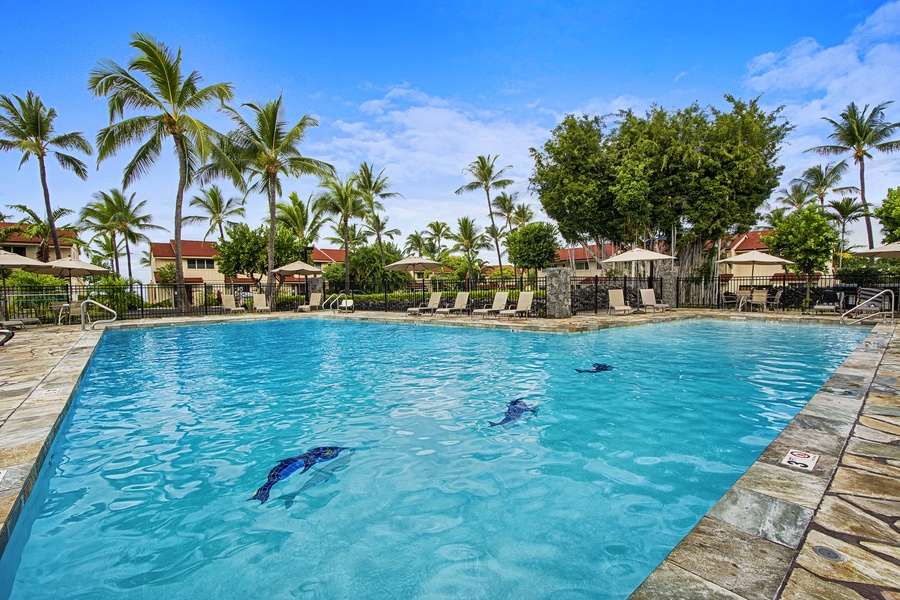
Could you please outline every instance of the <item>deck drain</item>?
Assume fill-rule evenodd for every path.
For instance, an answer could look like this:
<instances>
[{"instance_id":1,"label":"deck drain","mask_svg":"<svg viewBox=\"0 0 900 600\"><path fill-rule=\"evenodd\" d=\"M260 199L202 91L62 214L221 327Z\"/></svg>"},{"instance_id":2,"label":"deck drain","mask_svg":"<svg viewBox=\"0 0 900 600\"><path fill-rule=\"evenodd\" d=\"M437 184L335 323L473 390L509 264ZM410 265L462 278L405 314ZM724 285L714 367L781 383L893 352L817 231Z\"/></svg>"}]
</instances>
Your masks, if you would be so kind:
<instances>
[{"instance_id":1,"label":"deck drain","mask_svg":"<svg viewBox=\"0 0 900 600\"><path fill-rule=\"evenodd\" d=\"M39 395L43 397L48 396L54 395L58 395L61 391L60 387L55 389L45 389L41 391Z\"/></svg>"},{"instance_id":2,"label":"deck drain","mask_svg":"<svg viewBox=\"0 0 900 600\"><path fill-rule=\"evenodd\" d=\"M820 545L813 546L813 551L820 556L830 561L835 562L842 562L846 559L842 554L835 550L829 547Z\"/></svg>"}]
</instances>

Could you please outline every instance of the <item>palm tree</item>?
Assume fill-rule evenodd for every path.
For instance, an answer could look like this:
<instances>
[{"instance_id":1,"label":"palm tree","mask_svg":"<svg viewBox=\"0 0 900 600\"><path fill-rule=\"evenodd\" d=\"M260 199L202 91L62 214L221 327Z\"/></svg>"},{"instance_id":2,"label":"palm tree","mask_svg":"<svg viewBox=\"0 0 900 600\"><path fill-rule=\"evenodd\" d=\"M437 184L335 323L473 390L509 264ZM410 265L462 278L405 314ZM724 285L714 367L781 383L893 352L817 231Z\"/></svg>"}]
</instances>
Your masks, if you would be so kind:
<instances>
[{"instance_id":1,"label":"palm tree","mask_svg":"<svg viewBox=\"0 0 900 600\"><path fill-rule=\"evenodd\" d=\"M768 214L763 217L763 223L759 228L766 230L772 230L777 229L779 223L784 219L788 212L789 208L787 207L779 207L771 210Z\"/></svg>"},{"instance_id":2,"label":"palm tree","mask_svg":"<svg viewBox=\"0 0 900 600\"><path fill-rule=\"evenodd\" d=\"M18 234L25 237L39 240L37 258L42 262L49 262L50 256L50 248L52 237L52 231L50 223L57 223L61 218L73 214L72 210L58 206L53 212L50 220L44 220L34 211L24 205L15 204L7 206L24 214L25 218L21 219L16 225L5 230L9 234ZM76 235L67 239L77 246L82 246L83 242L77 237L78 227L68 224L62 224L58 229L74 231ZM57 254L61 254L57 249Z\"/></svg>"},{"instance_id":3,"label":"palm tree","mask_svg":"<svg viewBox=\"0 0 900 600\"><path fill-rule=\"evenodd\" d=\"M347 245L351 253L355 252L368 244L369 232L357 223L349 223L347 230ZM334 235L326 238L329 243L343 245L344 243L343 231L339 224L335 224L332 228Z\"/></svg>"},{"instance_id":4,"label":"palm tree","mask_svg":"<svg viewBox=\"0 0 900 600\"><path fill-rule=\"evenodd\" d=\"M515 228L521 228L531 222L534 217L534 213L529 204L521 204L516 206L512 222Z\"/></svg>"},{"instance_id":5,"label":"palm tree","mask_svg":"<svg viewBox=\"0 0 900 600\"><path fill-rule=\"evenodd\" d=\"M342 181L334 176L326 178L319 186L325 190L316 198L315 205L321 212L332 215L332 220L336 219L335 224L339 225L344 247L345 287L345 292L349 292L350 282L349 260L350 256L350 237L349 220L356 218L364 218L366 214L365 202L356 183L355 175L351 174Z\"/></svg>"},{"instance_id":6,"label":"palm tree","mask_svg":"<svg viewBox=\"0 0 900 600\"><path fill-rule=\"evenodd\" d=\"M224 142L217 156L217 161L207 170L209 174L228 175L237 185L243 185L242 174L248 174L249 191L267 194L269 211L268 258L267 290L272 290L275 282L275 238L277 222L277 198L281 193L280 177L287 176L313 175L322 178L333 174L333 167L327 163L301 155L299 147L306 135L307 129L318 126L318 122L308 114L290 128L283 118L283 108L282 95L262 105L251 103L244 104L253 114L253 123L248 123L234 108L226 106L221 109L230 115L236 126Z\"/></svg>"},{"instance_id":7,"label":"palm tree","mask_svg":"<svg viewBox=\"0 0 900 600\"><path fill-rule=\"evenodd\" d=\"M375 236L381 260L382 267L387 264L383 244L383 239L386 238L390 240L401 234L400 230L395 228L389 229L387 224L389 220L388 216L381 217L377 212L368 212L364 226L366 231Z\"/></svg>"},{"instance_id":8,"label":"palm tree","mask_svg":"<svg viewBox=\"0 0 900 600\"><path fill-rule=\"evenodd\" d=\"M473 219L469 217L462 217L458 219L458 230L450 235L450 239L456 242L452 251L460 251L464 253L468 263L470 278L473 283L477 280L476 267L476 257L479 251L491 248L490 238L484 233L480 229Z\"/></svg>"},{"instance_id":9,"label":"palm tree","mask_svg":"<svg viewBox=\"0 0 900 600\"><path fill-rule=\"evenodd\" d=\"M33 154L37 158L46 211L46 221L54 248L57 260L61 258L61 252L56 224L47 181L45 159L48 154L52 154L63 169L70 170L83 181L87 179L87 168L83 162L72 156L52 149L78 150L90 155L92 148L81 132L75 132L55 135L54 121L57 115L55 108L47 108L38 96L29 90L25 97L0 95L0 150L7 151L17 149L23 154L19 167L28 161Z\"/></svg>"},{"instance_id":10,"label":"palm tree","mask_svg":"<svg viewBox=\"0 0 900 600\"><path fill-rule=\"evenodd\" d=\"M181 48L175 54L164 44L145 34L135 33L129 45L138 52L125 69L111 60L104 60L90 73L89 88L96 96L108 96L110 124L97 134L98 164L122 148L135 142L143 142L123 171L123 189L127 187L141 176L147 173L160 155L165 137L172 137L179 166L179 177L175 200L174 231L176 288L181 312L187 312L188 301L184 285L184 269L181 246L182 208L185 189L194 181L196 162L205 158L210 148L209 142L214 130L191 114L216 101L225 102L233 97L232 84L220 83L200 88L201 77L196 70L185 76L182 71ZM126 107L148 113L123 119ZM150 82L148 86L140 81L140 74Z\"/></svg>"},{"instance_id":11,"label":"palm tree","mask_svg":"<svg viewBox=\"0 0 900 600\"><path fill-rule=\"evenodd\" d=\"M515 213L518 191L511 194L503 192L495 197L492 203L495 210L494 214L505 219L506 230L511 231L513 227L513 218Z\"/></svg>"},{"instance_id":12,"label":"palm tree","mask_svg":"<svg viewBox=\"0 0 900 600\"><path fill-rule=\"evenodd\" d=\"M151 254L149 250L142 251L141 257L139 261L140 266L150 269L151 265Z\"/></svg>"},{"instance_id":13,"label":"palm tree","mask_svg":"<svg viewBox=\"0 0 900 600\"><path fill-rule=\"evenodd\" d=\"M104 192L96 192L93 196L96 200L83 207L79 214L79 220L83 228L96 233L89 243L99 240L100 247L109 254L104 254L103 258L109 258L112 269L115 273L120 274L119 254L120 242L117 238L118 225L117 220L117 211L111 196Z\"/></svg>"},{"instance_id":14,"label":"palm tree","mask_svg":"<svg viewBox=\"0 0 900 600\"><path fill-rule=\"evenodd\" d=\"M218 228L219 234L219 239L224 239L224 224L232 224L228 217L245 217L244 199L236 196L226 199L221 190L216 184L200 190L201 195L196 195L191 199L190 206L197 208L206 214L183 217L182 223L187 225L191 224L209 222L209 227L204 236L203 241Z\"/></svg>"},{"instance_id":15,"label":"palm tree","mask_svg":"<svg viewBox=\"0 0 900 600\"><path fill-rule=\"evenodd\" d=\"M499 231L496 227L490 194L490 189L504 189L514 182L510 179L501 178L507 170L512 168L511 164L498 170L494 166L498 156L484 155L477 157L463 172L471 175L474 180L456 190L456 195L484 188L486 195L490 218L494 233ZM499 265L502 273L502 261L499 237L494 238Z\"/></svg>"},{"instance_id":16,"label":"palm tree","mask_svg":"<svg viewBox=\"0 0 900 600\"><path fill-rule=\"evenodd\" d=\"M869 105L865 105L861 112L855 103L851 102L841 114L838 121L823 117L834 129L828 137L834 144L815 147L808 150L822 155L835 156L851 153L855 164L859 164L860 186L859 184L860 202L864 208L869 250L874 247L870 213L865 194L865 158L872 158L870 151L891 152L900 149L900 140L888 140L900 126L900 123L887 123L883 110L893 102L889 101L878 105L869 110Z\"/></svg>"},{"instance_id":17,"label":"palm tree","mask_svg":"<svg viewBox=\"0 0 900 600\"><path fill-rule=\"evenodd\" d=\"M117 240L111 235L107 233L100 233L90 240L92 245L86 249L88 256L90 256L93 264L106 267L118 274L116 264L122 249L122 245L121 240Z\"/></svg>"},{"instance_id":18,"label":"palm tree","mask_svg":"<svg viewBox=\"0 0 900 600\"><path fill-rule=\"evenodd\" d=\"M433 242L435 246L435 252L440 253L442 249L442 240L449 239L452 233L447 223L440 221L433 221L427 225L424 240Z\"/></svg>"},{"instance_id":19,"label":"palm tree","mask_svg":"<svg viewBox=\"0 0 900 600\"><path fill-rule=\"evenodd\" d=\"M408 235L403 250L403 252L407 254L413 254L417 256L423 256L425 251L426 243L426 238L422 233L415 231Z\"/></svg>"},{"instance_id":20,"label":"palm tree","mask_svg":"<svg viewBox=\"0 0 900 600\"><path fill-rule=\"evenodd\" d=\"M319 237L319 232L326 221L321 211L317 207L312 193L305 202L301 200L296 192L291 192L288 197L290 204L280 203L276 204L277 212L276 219L280 225L293 232L299 243L305 248L312 246ZM304 260L310 260L307 255Z\"/></svg>"},{"instance_id":21,"label":"palm tree","mask_svg":"<svg viewBox=\"0 0 900 600\"><path fill-rule=\"evenodd\" d=\"M384 210L381 200L403 196L399 193L389 191L391 186L388 182L383 169L375 176L374 167L363 161L356 174L357 185L367 206L369 225L377 224L386 225L387 217L381 223L377 213ZM381 232L375 226L372 230L376 236L376 240L382 261L382 267L386 263Z\"/></svg>"},{"instance_id":22,"label":"palm tree","mask_svg":"<svg viewBox=\"0 0 900 600\"><path fill-rule=\"evenodd\" d=\"M129 280L133 279L131 255L131 246L140 243L150 243L149 239L143 232L148 230L167 231L164 227L152 223L152 216L143 212L146 200L135 203L135 192L126 198L123 193L119 193L119 206L118 230L124 241Z\"/></svg>"},{"instance_id":23,"label":"palm tree","mask_svg":"<svg viewBox=\"0 0 900 600\"><path fill-rule=\"evenodd\" d=\"M838 187L838 184L849 167L845 159L833 165L829 163L824 166L818 165L809 168L802 174L800 178L794 181L804 184L809 192L810 192L818 198L820 204L820 208L824 209L826 195L832 190L839 193L849 191L859 191L854 187Z\"/></svg>"},{"instance_id":24,"label":"palm tree","mask_svg":"<svg viewBox=\"0 0 900 600\"><path fill-rule=\"evenodd\" d=\"M829 202L829 207L833 212L832 218L840 223L840 241L839 268L842 268L842 263L844 251L845 237L846 226L857 221L867 215L862 203L851 197L845 197L840 200L833 200Z\"/></svg>"},{"instance_id":25,"label":"palm tree","mask_svg":"<svg viewBox=\"0 0 900 600\"><path fill-rule=\"evenodd\" d=\"M783 188L778 191L779 196L775 199L786 207L796 209L801 209L808 205L814 196L805 183L795 180L791 182L788 188Z\"/></svg>"}]
</instances>

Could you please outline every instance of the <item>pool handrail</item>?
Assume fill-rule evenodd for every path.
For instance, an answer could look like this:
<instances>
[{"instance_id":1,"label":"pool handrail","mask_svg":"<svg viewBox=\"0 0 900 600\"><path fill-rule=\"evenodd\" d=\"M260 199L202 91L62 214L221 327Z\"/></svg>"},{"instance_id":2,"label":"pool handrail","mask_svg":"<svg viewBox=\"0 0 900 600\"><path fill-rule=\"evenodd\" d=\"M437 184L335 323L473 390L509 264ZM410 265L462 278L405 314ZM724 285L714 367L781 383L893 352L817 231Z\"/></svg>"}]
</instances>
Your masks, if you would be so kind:
<instances>
[{"instance_id":1,"label":"pool handrail","mask_svg":"<svg viewBox=\"0 0 900 600\"><path fill-rule=\"evenodd\" d=\"M335 315L338 311L338 307L341 300L346 298L346 293L332 293L323 303L323 310L331 310Z\"/></svg>"},{"instance_id":2,"label":"pool handrail","mask_svg":"<svg viewBox=\"0 0 900 600\"><path fill-rule=\"evenodd\" d=\"M94 300L88 299L81 302L80 306L81 324L81 329L85 331L85 326L87 322L90 322L90 317L86 310L86 305L91 304L96 306L112 314L114 316L110 319L104 319L92 322L91 327L92 331L97 324L108 324L116 321L118 316L117 311Z\"/></svg>"},{"instance_id":3,"label":"pool handrail","mask_svg":"<svg viewBox=\"0 0 900 600\"><path fill-rule=\"evenodd\" d=\"M851 325L865 321L873 317L881 316L883 322L885 316L890 315L890 324L894 326L894 318L895 296L892 290L888 289L884 289L873 296L865 299L852 308L843 313L840 320L841 324L847 324ZM860 317L850 320L844 319L856 311L861 307L871 304L876 298L890 294L889 310L883 310L868 313ZM884 308L884 303L882 300L882 309Z\"/></svg>"}]
</instances>

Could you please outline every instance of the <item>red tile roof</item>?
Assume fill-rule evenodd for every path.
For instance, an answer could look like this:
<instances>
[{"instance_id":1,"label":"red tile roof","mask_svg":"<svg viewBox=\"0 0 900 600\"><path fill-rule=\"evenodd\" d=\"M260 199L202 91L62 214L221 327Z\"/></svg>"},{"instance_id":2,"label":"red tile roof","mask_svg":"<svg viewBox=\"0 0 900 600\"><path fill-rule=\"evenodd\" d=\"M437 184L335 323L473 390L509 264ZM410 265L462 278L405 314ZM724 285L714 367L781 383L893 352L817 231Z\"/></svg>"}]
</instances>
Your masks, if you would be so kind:
<instances>
[{"instance_id":1,"label":"red tile roof","mask_svg":"<svg viewBox=\"0 0 900 600\"><path fill-rule=\"evenodd\" d=\"M572 253L575 261L581 261L590 260L593 258L581 245L574 247ZM568 262L570 259L570 250L566 248L557 250L557 262ZM612 256L615 250L611 244L606 244L604 245L606 256ZM596 244L588 245L592 251L599 257L600 253Z\"/></svg>"},{"instance_id":2,"label":"red tile roof","mask_svg":"<svg viewBox=\"0 0 900 600\"><path fill-rule=\"evenodd\" d=\"M763 251L768 250L768 247L761 238L761 234L768 234L768 231L752 231L744 234L738 234L732 237L725 245L725 250L733 250L738 253L756 250Z\"/></svg>"},{"instance_id":3,"label":"red tile roof","mask_svg":"<svg viewBox=\"0 0 900 600\"><path fill-rule=\"evenodd\" d=\"M182 240L182 258L215 258L219 256L213 242L206 242L191 240ZM167 242L155 242L151 243L151 254L156 257L161 258L175 258L174 239Z\"/></svg>"},{"instance_id":4,"label":"red tile roof","mask_svg":"<svg viewBox=\"0 0 900 600\"><path fill-rule=\"evenodd\" d=\"M14 234L3 240L3 244L14 243L23 243L40 244L42 240L39 238L30 238L22 236L18 234ZM76 232L66 229L57 229L60 240L60 246L69 247L73 245L70 240L76 238ZM18 223L0 222L0 230L10 228L18 225Z\"/></svg>"},{"instance_id":5,"label":"red tile roof","mask_svg":"<svg viewBox=\"0 0 900 600\"><path fill-rule=\"evenodd\" d=\"M327 262L334 263L343 263L345 256L344 249L324 249L314 248L311 254L311 261L315 263L323 263Z\"/></svg>"}]
</instances>

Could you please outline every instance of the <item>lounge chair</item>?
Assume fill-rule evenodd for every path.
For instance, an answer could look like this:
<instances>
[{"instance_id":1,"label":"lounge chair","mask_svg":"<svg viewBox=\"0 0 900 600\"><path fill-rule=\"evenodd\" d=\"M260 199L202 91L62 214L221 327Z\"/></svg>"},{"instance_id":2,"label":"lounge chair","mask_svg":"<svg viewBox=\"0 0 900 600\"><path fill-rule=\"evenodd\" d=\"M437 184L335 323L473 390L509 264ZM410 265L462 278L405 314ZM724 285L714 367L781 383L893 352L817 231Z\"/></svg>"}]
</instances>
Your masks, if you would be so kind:
<instances>
[{"instance_id":1,"label":"lounge chair","mask_svg":"<svg viewBox=\"0 0 900 600\"><path fill-rule=\"evenodd\" d=\"M654 289L651 288L647 289L640 289L641 304L646 308L652 308L654 312L659 311L665 311L670 309L669 305L664 303L660 303L656 301Z\"/></svg>"},{"instance_id":2,"label":"lounge chair","mask_svg":"<svg viewBox=\"0 0 900 600\"><path fill-rule=\"evenodd\" d=\"M624 291L621 289L608 289L609 303L608 312L629 314L633 313L634 309L627 304L624 299Z\"/></svg>"},{"instance_id":3,"label":"lounge chair","mask_svg":"<svg viewBox=\"0 0 900 600\"><path fill-rule=\"evenodd\" d=\"M222 303L223 309L226 314L231 313L240 312L244 312L246 308L236 306L236 304L234 296L230 294L225 294L222 298Z\"/></svg>"},{"instance_id":4,"label":"lounge chair","mask_svg":"<svg viewBox=\"0 0 900 600\"><path fill-rule=\"evenodd\" d=\"M885 310L885 302L886 298L882 296L876 299L874 297L884 290L873 288L860 288L857 292L857 305L853 309L854 313L858 314L867 313L878 313Z\"/></svg>"},{"instance_id":5,"label":"lounge chair","mask_svg":"<svg viewBox=\"0 0 900 600\"><path fill-rule=\"evenodd\" d=\"M14 337L14 332L8 329L0 329L0 346L5 345L8 341Z\"/></svg>"},{"instance_id":6,"label":"lounge chair","mask_svg":"<svg viewBox=\"0 0 900 600\"><path fill-rule=\"evenodd\" d=\"M337 309L339 313L348 313L355 312L354 300L349 298L345 298L339 302Z\"/></svg>"},{"instance_id":7,"label":"lounge chair","mask_svg":"<svg viewBox=\"0 0 900 600\"><path fill-rule=\"evenodd\" d=\"M254 312L271 312L271 310L267 303L265 294L261 293L253 293L253 308Z\"/></svg>"},{"instance_id":8,"label":"lounge chair","mask_svg":"<svg viewBox=\"0 0 900 600\"><path fill-rule=\"evenodd\" d=\"M759 307L762 311L766 311L767 305L768 290L753 290L747 303L751 312L754 306Z\"/></svg>"},{"instance_id":9,"label":"lounge chair","mask_svg":"<svg viewBox=\"0 0 900 600\"><path fill-rule=\"evenodd\" d=\"M505 316L510 318L519 316L526 317L530 315L532 307L534 292L526 292L520 292L517 304L514 309L502 310L499 313L499 317Z\"/></svg>"},{"instance_id":10,"label":"lounge chair","mask_svg":"<svg viewBox=\"0 0 900 600\"><path fill-rule=\"evenodd\" d=\"M493 315L498 315L506 306L509 292L505 291L500 291L495 294L492 304L473 311L473 315L482 315L483 318Z\"/></svg>"},{"instance_id":11,"label":"lounge chair","mask_svg":"<svg viewBox=\"0 0 900 600\"><path fill-rule=\"evenodd\" d=\"M5 329L26 329L25 324L20 320L0 320L0 328Z\"/></svg>"},{"instance_id":12,"label":"lounge chair","mask_svg":"<svg viewBox=\"0 0 900 600\"><path fill-rule=\"evenodd\" d=\"M843 304L843 293L839 293L832 290L826 290L823 294L822 299L815 305L814 305L812 310L816 313L830 312L831 313L839 312Z\"/></svg>"},{"instance_id":13,"label":"lounge chair","mask_svg":"<svg viewBox=\"0 0 900 600\"><path fill-rule=\"evenodd\" d=\"M435 314L440 314L449 316L455 313L461 314L468 311L469 292L459 292L456 296L453 307L439 308L435 311Z\"/></svg>"},{"instance_id":14,"label":"lounge chair","mask_svg":"<svg viewBox=\"0 0 900 600\"><path fill-rule=\"evenodd\" d=\"M309 312L313 310L320 310L322 307L322 298L323 294L320 292L314 292L309 295L307 304L298 306L295 312Z\"/></svg>"},{"instance_id":15,"label":"lounge chair","mask_svg":"<svg viewBox=\"0 0 900 600\"><path fill-rule=\"evenodd\" d=\"M407 309L407 316L416 316L424 314L433 314L439 308L442 292L432 292L427 304L421 304L420 306Z\"/></svg>"}]
</instances>

